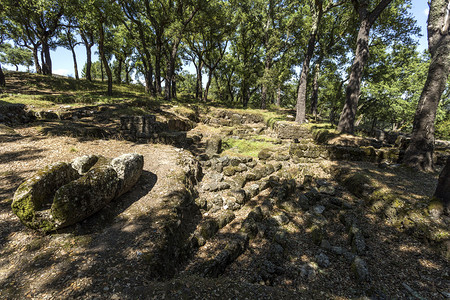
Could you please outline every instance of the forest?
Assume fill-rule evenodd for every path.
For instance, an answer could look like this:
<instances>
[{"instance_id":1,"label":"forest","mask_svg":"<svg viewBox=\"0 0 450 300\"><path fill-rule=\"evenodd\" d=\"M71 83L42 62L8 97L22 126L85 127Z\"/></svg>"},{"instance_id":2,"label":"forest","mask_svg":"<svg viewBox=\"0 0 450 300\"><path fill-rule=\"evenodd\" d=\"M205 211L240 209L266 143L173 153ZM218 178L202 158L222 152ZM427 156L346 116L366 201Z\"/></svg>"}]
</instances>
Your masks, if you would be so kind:
<instances>
[{"instance_id":1,"label":"forest","mask_svg":"<svg viewBox=\"0 0 450 300\"><path fill-rule=\"evenodd\" d=\"M411 131L416 109L434 53L433 48L423 53L417 51L419 29L410 12L411 0L357 1L278 1L274 0L244 1L113 1L87 0L71 1L57 0L45 1L21 0L1 2L2 23L2 62L14 65L34 66L35 73L52 75L51 48L64 47L72 51L76 78L80 73L74 48L78 45L85 46L87 61L80 72L85 79L101 78L108 81L108 94L112 94L114 83L131 82L131 75L144 80L146 92L154 96L163 96L169 100L181 94L195 94L195 98L200 101L215 99L230 105L248 106L264 108L272 106L297 108L296 122L304 123L307 115L327 117L343 131L353 133L355 124L362 127ZM447 88L437 109L436 137L448 139L450 130L449 92ZM437 23L442 22L448 13L445 1L432 1ZM187 64L194 64L197 75L188 74L182 67ZM94 44L98 47L99 62L92 63ZM447 75L441 75L445 87Z\"/></svg>"},{"instance_id":2,"label":"forest","mask_svg":"<svg viewBox=\"0 0 450 300\"><path fill-rule=\"evenodd\" d=\"M44 0L0 0L0 299L449 299L450 214L450 0L429 0L425 45L418 44L422 31L411 12L416 0ZM57 50L65 49L73 63L73 76L58 76Z\"/></svg>"},{"instance_id":3,"label":"forest","mask_svg":"<svg viewBox=\"0 0 450 300\"><path fill-rule=\"evenodd\" d=\"M299 102L297 121L301 123L305 120L305 113L318 114L336 119L342 109L346 89L353 76L359 77L354 93L360 96L358 121L383 128L406 129L411 126L413 116L426 76L430 59L430 52L420 54L417 50L417 38L420 31L410 13L411 1L160 1L2 1L2 61L14 65L34 65L35 72L52 75L51 48L64 47L73 51L76 45L82 44L86 48L87 62L82 71L83 78L92 80L92 47L97 44L101 66L96 66L109 83L108 93L112 92L113 82L129 82L131 73L144 79L146 91L153 95L164 95L168 100L180 93L194 93L198 100L217 99L234 104L247 105L264 108L271 105L292 106ZM442 101L438 115L440 137L448 137L448 102ZM195 66L197 75L193 76L182 71L182 66L188 62ZM353 57L361 61L361 70L351 70ZM79 76L74 52L75 78ZM447 90L442 99L449 99ZM201 81L207 77L206 84Z\"/></svg>"}]
</instances>

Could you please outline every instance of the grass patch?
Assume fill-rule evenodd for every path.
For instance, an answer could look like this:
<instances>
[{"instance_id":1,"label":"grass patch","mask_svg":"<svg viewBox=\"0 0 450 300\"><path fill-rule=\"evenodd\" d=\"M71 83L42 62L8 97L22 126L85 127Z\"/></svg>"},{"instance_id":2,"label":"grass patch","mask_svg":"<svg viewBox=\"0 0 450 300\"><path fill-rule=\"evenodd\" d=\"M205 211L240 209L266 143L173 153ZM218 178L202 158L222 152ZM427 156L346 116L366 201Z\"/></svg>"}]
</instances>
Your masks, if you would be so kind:
<instances>
[{"instance_id":1,"label":"grass patch","mask_svg":"<svg viewBox=\"0 0 450 300\"><path fill-rule=\"evenodd\" d=\"M149 114L149 111L144 108L140 107L126 107L128 108L119 109L114 111L113 114L113 115L117 116L124 115L145 115Z\"/></svg>"},{"instance_id":2,"label":"grass patch","mask_svg":"<svg viewBox=\"0 0 450 300\"><path fill-rule=\"evenodd\" d=\"M48 108L52 107L56 104L52 102L44 99L39 95L11 95L9 96L4 98L3 97L1 102L0 100L0 106L7 104L23 104L29 106L33 106L39 108Z\"/></svg>"},{"instance_id":3,"label":"grass patch","mask_svg":"<svg viewBox=\"0 0 450 300\"><path fill-rule=\"evenodd\" d=\"M239 154L245 156L249 156L257 158L259 152L263 149L273 149L276 147L272 143L263 141L255 141L236 139L229 138L222 141L222 147L224 151L223 154Z\"/></svg>"}]
</instances>

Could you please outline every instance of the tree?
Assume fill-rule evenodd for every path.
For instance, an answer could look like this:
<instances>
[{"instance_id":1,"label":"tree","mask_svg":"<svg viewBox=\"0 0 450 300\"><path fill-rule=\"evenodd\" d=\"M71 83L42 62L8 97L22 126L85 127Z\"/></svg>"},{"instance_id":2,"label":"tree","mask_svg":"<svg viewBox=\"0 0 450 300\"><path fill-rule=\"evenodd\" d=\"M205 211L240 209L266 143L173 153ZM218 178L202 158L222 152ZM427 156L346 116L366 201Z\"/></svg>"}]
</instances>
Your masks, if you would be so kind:
<instances>
[{"instance_id":1,"label":"tree","mask_svg":"<svg viewBox=\"0 0 450 300\"><path fill-rule=\"evenodd\" d=\"M28 68L33 64L32 53L30 50L19 47L14 47L8 43L4 43L6 44L0 45L0 62L16 66L16 71L18 71L18 66L23 65Z\"/></svg>"},{"instance_id":2,"label":"tree","mask_svg":"<svg viewBox=\"0 0 450 300\"><path fill-rule=\"evenodd\" d=\"M171 17L171 21L165 35L166 39L167 55L168 59L167 64L165 88L166 99L171 100L175 96L173 86L174 88L176 62L178 58L178 49L189 24L194 18L200 10L202 1L174 1L174 3L170 3L170 7L172 11Z\"/></svg>"},{"instance_id":3,"label":"tree","mask_svg":"<svg viewBox=\"0 0 450 300\"><path fill-rule=\"evenodd\" d=\"M233 8L235 12L233 21L237 23L236 35L231 44L231 55L235 57L237 61L236 69L236 73L239 78L239 92L244 109L248 106L251 96L257 89L256 84L258 79L262 77L263 68L261 60L262 52L262 17L260 13L262 10L262 5L261 1L251 1L247 0L234 4Z\"/></svg>"},{"instance_id":4,"label":"tree","mask_svg":"<svg viewBox=\"0 0 450 300\"><path fill-rule=\"evenodd\" d=\"M125 17L122 21L130 36L129 42L134 46L138 54L140 62L138 70L144 75L146 93L151 93L155 96L158 91L161 92L161 82L159 77L160 75L160 68L155 77L155 84L153 84L153 54L150 47L154 45L151 40L161 40L158 34L154 35L149 24L154 24L149 20L155 20L154 7L155 3L148 0L142 1L125 1L121 0L120 3ZM158 57L157 62L159 63Z\"/></svg>"},{"instance_id":5,"label":"tree","mask_svg":"<svg viewBox=\"0 0 450 300\"><path fill-rule=\"evenodd\" d=\"M94 16L90 8L89 3L83 0L73 3L75 9L75 13L78 25L78 31L80 35L83 44L86 50L86 62L85 77L88 81L92 80L91 70L92 66L92 48L95 44L96 40L96 26Z\"/></svg>"},{"instance_id":6,"label":"tree","mask_svg":"<svg viewBox=\"0 0 450 300\"><path fill-rule=\"evenodd\" d=\"M75 48L78 45L82 42L78 42L74 34L75 24L76 20L75 19L70 17L66 17L67 21L67 24L65 24L64 28L61 32L58 37L58 44L71 51L72 53L73 60L74 66L74 72L76 80L79 80L78 67L76 55Z\"/></svg>"},{"instance_id":7,"label":"tree","mask_svg":"<svg viewBox=\"0 0 450 300\"><path fill-rule=\"evenodd\" d=\"M297 111L296 116L296 122L301 124L305 122L306 118L306 102L307 80L309 72L310 62L313 56L317 37L319 30L319 26L322 20L322 16L334 7L342 4L341 2L335 3L333 1L325 2L325 4L323 0L315 0L314 3L308 3L313 13L312 17L307 49L306 53L305 53L300 76L300 80L298 90L297 103L296 107Z\"/></svg>"},{"instance_id":8,"label":"tree","mask_svg":"<svg viewBox=\"0 0 450 300\"><path fill-rule=\"evenodd\" d=\"M2 46L6 37L5 30L5 26L4 22L0 22L0 47ZM4 75L1 64L0 62L0 87L5 87L6 85L5 75ZM4 20L5 11L1 3L0 5L0 19L3 20Z\"/></svg>"},{"instance_id":9,"label":"tree","mask_svg":"<svg viewBox=\"0 0 450 300\"><path fill-rule=\"evenodd\" d=\"M352 0L354 8L359 17L359 30L357 38L355 54L354 60L351 68L349 82L346 89L346 101L339 120L338 129L341 132L350 133L354 133L354 125L358 104L358 100L360 92L360 88L364 67L369 57L369 39L370 29L383 11L393 0L382 0L370 11L370 5L374 1L364 0Z\"/></svg>"},{"instance_id":10,"label":"tree","mask_svg":"<svg viewBox=\"0 0 450 300\"><path fill-rule=\"evenodd\" d=\"M370 122L372 128L388 129L397 131L407 129L412 123L414 116L414 112L419 99L421 90L425 81L428 67L428 56L419 54L416 49L417 46L413 44L398 43L391 47L382 44L372 47L368 65L365 71L364 80L365 84L361 89L361 94L359 107L360 119Z\"/></svg>"},{"instance_id":11,"label":"tree","mask_svg":"<svg viewBox=\"0 0 450 300\"><path fill-rule=\"evenodd\" d=\"M450 70L450 0L431 0L430 7L427 30L428 34L428 48L431 56L431 60L426 81L419 100L414 120L411 141L406 151L404 159L404 164L426 171L433 170L434 137L436 112L442 94L446 85Z\"/></svg>"},{"instance_id":12,"label":"tree","mask_svg":"<svg viewBox=\"0 0 450 300\"><path fill-rule=\"evenodd\" d=\"M45 75L52 75L52 63L50 53L51 48L54 47L53 39L57 33L61 24L61 20L64 10L65 1L59 0L40 1L36 0L4 0L5 9L8 17L11 21L10 24L22 27L20 31L27 34L30 40L34 36L39 39L39 43L42 48L41 58L42 62L42 73Z\"/></svg>"},{"instance_id":13,"label":"tree","mask_svg":"<svg viewBox=\"0 0 450 300\"><path fill-rule=\"evenodd\" d=\"M117 23L117 19L120 14L119 11L119 6L114 2L103 0L94 0L92 4L93 18L95 21L96 26L98 35L98 46L100 57L100 59L107 76L107 80L108 84L107 93L108 96L112 96L112 91L113 79L112 72L108 60L108 56L111 55L111 51L107 51L105 47L106 42L105 35L106 37L106 32L112 24Z\"/></svg>"}]
</instances>

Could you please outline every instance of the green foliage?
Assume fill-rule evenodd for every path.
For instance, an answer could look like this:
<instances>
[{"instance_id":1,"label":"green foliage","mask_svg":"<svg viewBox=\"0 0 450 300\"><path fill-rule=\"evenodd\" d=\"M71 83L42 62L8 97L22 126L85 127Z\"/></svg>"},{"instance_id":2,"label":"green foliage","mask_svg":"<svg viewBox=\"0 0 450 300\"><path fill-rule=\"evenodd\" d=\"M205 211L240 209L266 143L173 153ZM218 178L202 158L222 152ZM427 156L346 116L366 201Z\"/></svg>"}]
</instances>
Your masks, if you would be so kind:
<instances>
[{"instance_id":1,"label":"green foliage","mask_svg":"<svg viewBox=\"0 0 450 300\"><path fill-rule=\"evenodd\" d=\"M177 82L177 87L178 91L182 94L189 95L194 95L196 90L196 76L187 72L188 71L184 71L179 74Z\"/></svg>"},{"instance_id":2,"label":"green foliage","mask_svg":"<svg viewBox=\"0 0 450 300\"><path fill-rule=\"evenodd\" d=\"M232 153L241 155L245 156L258 157L258 153L263 149L272 149L275 147L272 143L264 141L254 141L238 139L228 138L222 140L222 147L225 153Z\"/></svg>"},{"instance_id":3,"label":"green foliage","mask_svg":"<svg viewBox=\"0 0 450 300\"><path fill-rule=\"evenodd\" d=\"M406 129L411 127L412 122L417 104L426 78L428 67L428 57L417 52L415 45L409 45L397 44L390 48L384 46L372 47L371 59L372 63L366 70L366 83L362 89L361 104L360 112L366 116L369 122L376 118L378 122L377 126L386 129Z\"/></svg>"},{"instance_id":4,"label":"green foliage","mask_svg":"<svg viewBox=\"0 0 450 300\"><path fill-rule=\"evenodd\" d=\"M33 64L32 53L30 50L19 47L13 46L7 43L0 45L0 62L11 65L15 66L17 71L19 66L23 65L29 69Z\"/></svg>"}]
</instances>

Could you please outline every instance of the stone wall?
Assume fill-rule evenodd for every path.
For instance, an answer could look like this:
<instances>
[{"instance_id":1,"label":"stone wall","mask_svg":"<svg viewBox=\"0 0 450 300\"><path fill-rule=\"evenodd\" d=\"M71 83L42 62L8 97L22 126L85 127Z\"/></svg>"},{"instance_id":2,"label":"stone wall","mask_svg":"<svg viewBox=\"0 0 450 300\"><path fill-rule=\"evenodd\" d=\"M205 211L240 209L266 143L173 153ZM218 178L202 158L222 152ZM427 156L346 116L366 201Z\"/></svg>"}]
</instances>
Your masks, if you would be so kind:
<instances>
[{"instance_id":1,"label":"stone wall","mask_svg":"<svg viewBox=\"0 0 450 300\"><path fill-rule=\"evenodd\" d=\"M14 125L31 122L35 119L34 114L26 110L26 106L23 104L7 104L3 104L5 105L0 104L0 122L8 126Z\"/></svg>"}]
</instances>

